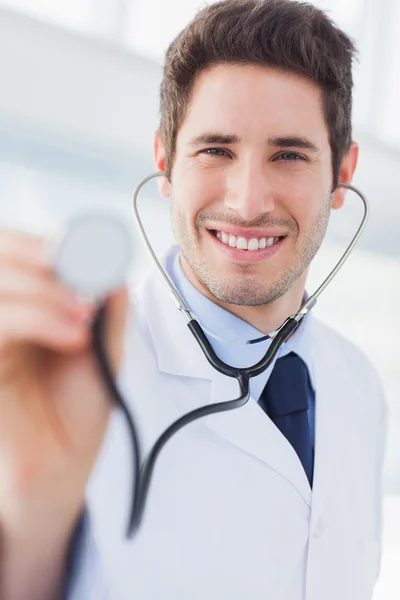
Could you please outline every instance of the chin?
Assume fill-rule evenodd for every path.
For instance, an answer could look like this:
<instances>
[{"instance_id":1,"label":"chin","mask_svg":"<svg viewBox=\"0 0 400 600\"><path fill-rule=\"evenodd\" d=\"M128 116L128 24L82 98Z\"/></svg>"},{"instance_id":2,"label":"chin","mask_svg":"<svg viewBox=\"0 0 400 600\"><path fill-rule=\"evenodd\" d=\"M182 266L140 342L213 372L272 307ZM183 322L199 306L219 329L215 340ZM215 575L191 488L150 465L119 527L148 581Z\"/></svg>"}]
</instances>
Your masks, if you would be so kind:
<instances>
[{"instance_id":1,"label":"chin","mask_svg":"<svg viewBox=\"0 0 400 600\"><path fill-rule=\"evenodd\" d=\"M260 306L275 300L280 293L276 286L266 286L260 277L248 277L244 276L240 277L226 277L226 270L224 277L219 276L215 273L211 276L203 278L203 284L213 296L219 301L227 304L247 306Z\"/></svg>"}]
</instances>

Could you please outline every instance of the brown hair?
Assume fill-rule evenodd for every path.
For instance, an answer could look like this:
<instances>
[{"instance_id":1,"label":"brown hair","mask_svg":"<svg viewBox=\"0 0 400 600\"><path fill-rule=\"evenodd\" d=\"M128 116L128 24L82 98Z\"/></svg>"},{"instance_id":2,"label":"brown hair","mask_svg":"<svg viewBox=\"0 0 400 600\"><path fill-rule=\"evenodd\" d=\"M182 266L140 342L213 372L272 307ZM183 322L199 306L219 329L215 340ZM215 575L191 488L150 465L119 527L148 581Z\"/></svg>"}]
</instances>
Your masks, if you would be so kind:
<instances>
[{"instance_id":1,"label":"brown hair","mask_svg":"<svg viewBox=\"0 0 400 600\"><path fill-rule=\"evenodd\" d=\"M204 69L218 63L260 64L286 71L295 72L309 78L319 85L323 92L323 108L329 134L332 155L333 189L337 186L339 169L343 157L350 148L352 137L351 115L352 105L352 62L356 52L352 40L333 23L324 12L310 4L291 0L224 0L203 9L172 43L167 51L160 93L161 105L160 133L166 152L166 173L170 179L175 154L177 134L184 119L196 76Z\"/></svg>"}]
</instances>

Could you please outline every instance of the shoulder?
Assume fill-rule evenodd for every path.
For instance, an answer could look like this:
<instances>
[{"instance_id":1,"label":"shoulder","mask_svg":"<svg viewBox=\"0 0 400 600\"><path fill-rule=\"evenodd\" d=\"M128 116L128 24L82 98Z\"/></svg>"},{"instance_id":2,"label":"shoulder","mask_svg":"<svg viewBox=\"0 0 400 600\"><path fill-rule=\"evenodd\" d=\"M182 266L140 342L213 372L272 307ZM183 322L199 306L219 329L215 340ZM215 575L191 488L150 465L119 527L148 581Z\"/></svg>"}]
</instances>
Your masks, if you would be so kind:
<instances>
[{"instance_id":1,"label":"shoulder","mask_svg":"<svg viewBox=\"0 0 400 600\"><path fill-rule=\"evenodd\" d=\"M331 372L341 378L352 387L356 387L358 395L371 403L380 412L385 412L385 402L381 378L377 370L364 352L351 341L327 324L318 318L313 317L311 338L316 362L321 354L328 358Z\"/></svg>"},{"instance_id":2,"label":"shoulder","mask_svg":"<svg viewBox=\"0 0 400 600\"><path fill-rule=\"evenodd\" d=\"M362 375L362 380L379 380L379 375L370 360L363 351L352 342L333 328L318 318L314 317L313 319L311 336L313 346L317 353L322 353L327 354L332 362L332 367L337 366L350 370L355 374Z\"/></svg>"}]
</instances>

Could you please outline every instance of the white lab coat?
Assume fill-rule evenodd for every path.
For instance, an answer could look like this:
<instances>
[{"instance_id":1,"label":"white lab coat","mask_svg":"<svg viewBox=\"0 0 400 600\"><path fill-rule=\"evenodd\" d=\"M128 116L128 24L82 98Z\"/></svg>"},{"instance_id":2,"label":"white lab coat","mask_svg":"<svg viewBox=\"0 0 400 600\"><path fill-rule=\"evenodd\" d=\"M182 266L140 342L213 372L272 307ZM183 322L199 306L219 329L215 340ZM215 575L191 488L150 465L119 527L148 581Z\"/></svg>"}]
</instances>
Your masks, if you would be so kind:
<instances>
[{"instance_id":1,"label":"white lab coat","mask_svg":"<svg viewBox=\"0 0 400 600\"><path fill-rule=\"evenodd\" d=\"M316 448L313 492L294 450L253 399L236 411L210 416L187 426L168 442L157 464L142 527L134 541L123 540L131 497L131 457L127 429L120 413L115 414L90 486L89 503L93 535L98 552L96 572L90 570L87 556L81 570L90 582L84 600L106 597L117 600L371 600L380 565L381 481L386 412L377 375L359 350L312 316L313 378L316 384ZM127 329L125 358L120 383L140 428L143 445L146 449L173 420L196 407L238 396L237 383L215 372L208 364L158 275L151 273L141 287L133 304L133 315Z\"/></svg>"}]
</instances>

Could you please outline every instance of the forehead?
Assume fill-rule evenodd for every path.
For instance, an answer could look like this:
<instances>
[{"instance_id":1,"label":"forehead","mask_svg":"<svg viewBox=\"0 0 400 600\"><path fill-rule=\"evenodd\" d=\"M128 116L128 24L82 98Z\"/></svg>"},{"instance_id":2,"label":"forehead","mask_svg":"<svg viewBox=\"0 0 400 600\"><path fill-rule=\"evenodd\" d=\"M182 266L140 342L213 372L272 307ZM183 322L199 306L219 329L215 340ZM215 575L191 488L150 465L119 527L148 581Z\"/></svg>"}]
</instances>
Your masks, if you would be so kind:
<instances>
[{"instance_id":1,"label":"forehead","mask_svg":"<svg viewBox=\"0 0 400 600\"><path fill-rule=\"evenodd\" d=\"M328 129L323 115L322 92L318 85L306 78L294 73L257 65L219 64L201 72L197 77L191 94L185 118L180 128L177 141L183 143L194 135L209 131L229 132L237 135L244 140L258 134L264 137L272 136L295 135L308 137L321 148L329 144Z\"/></svg>"}]
</instances>

